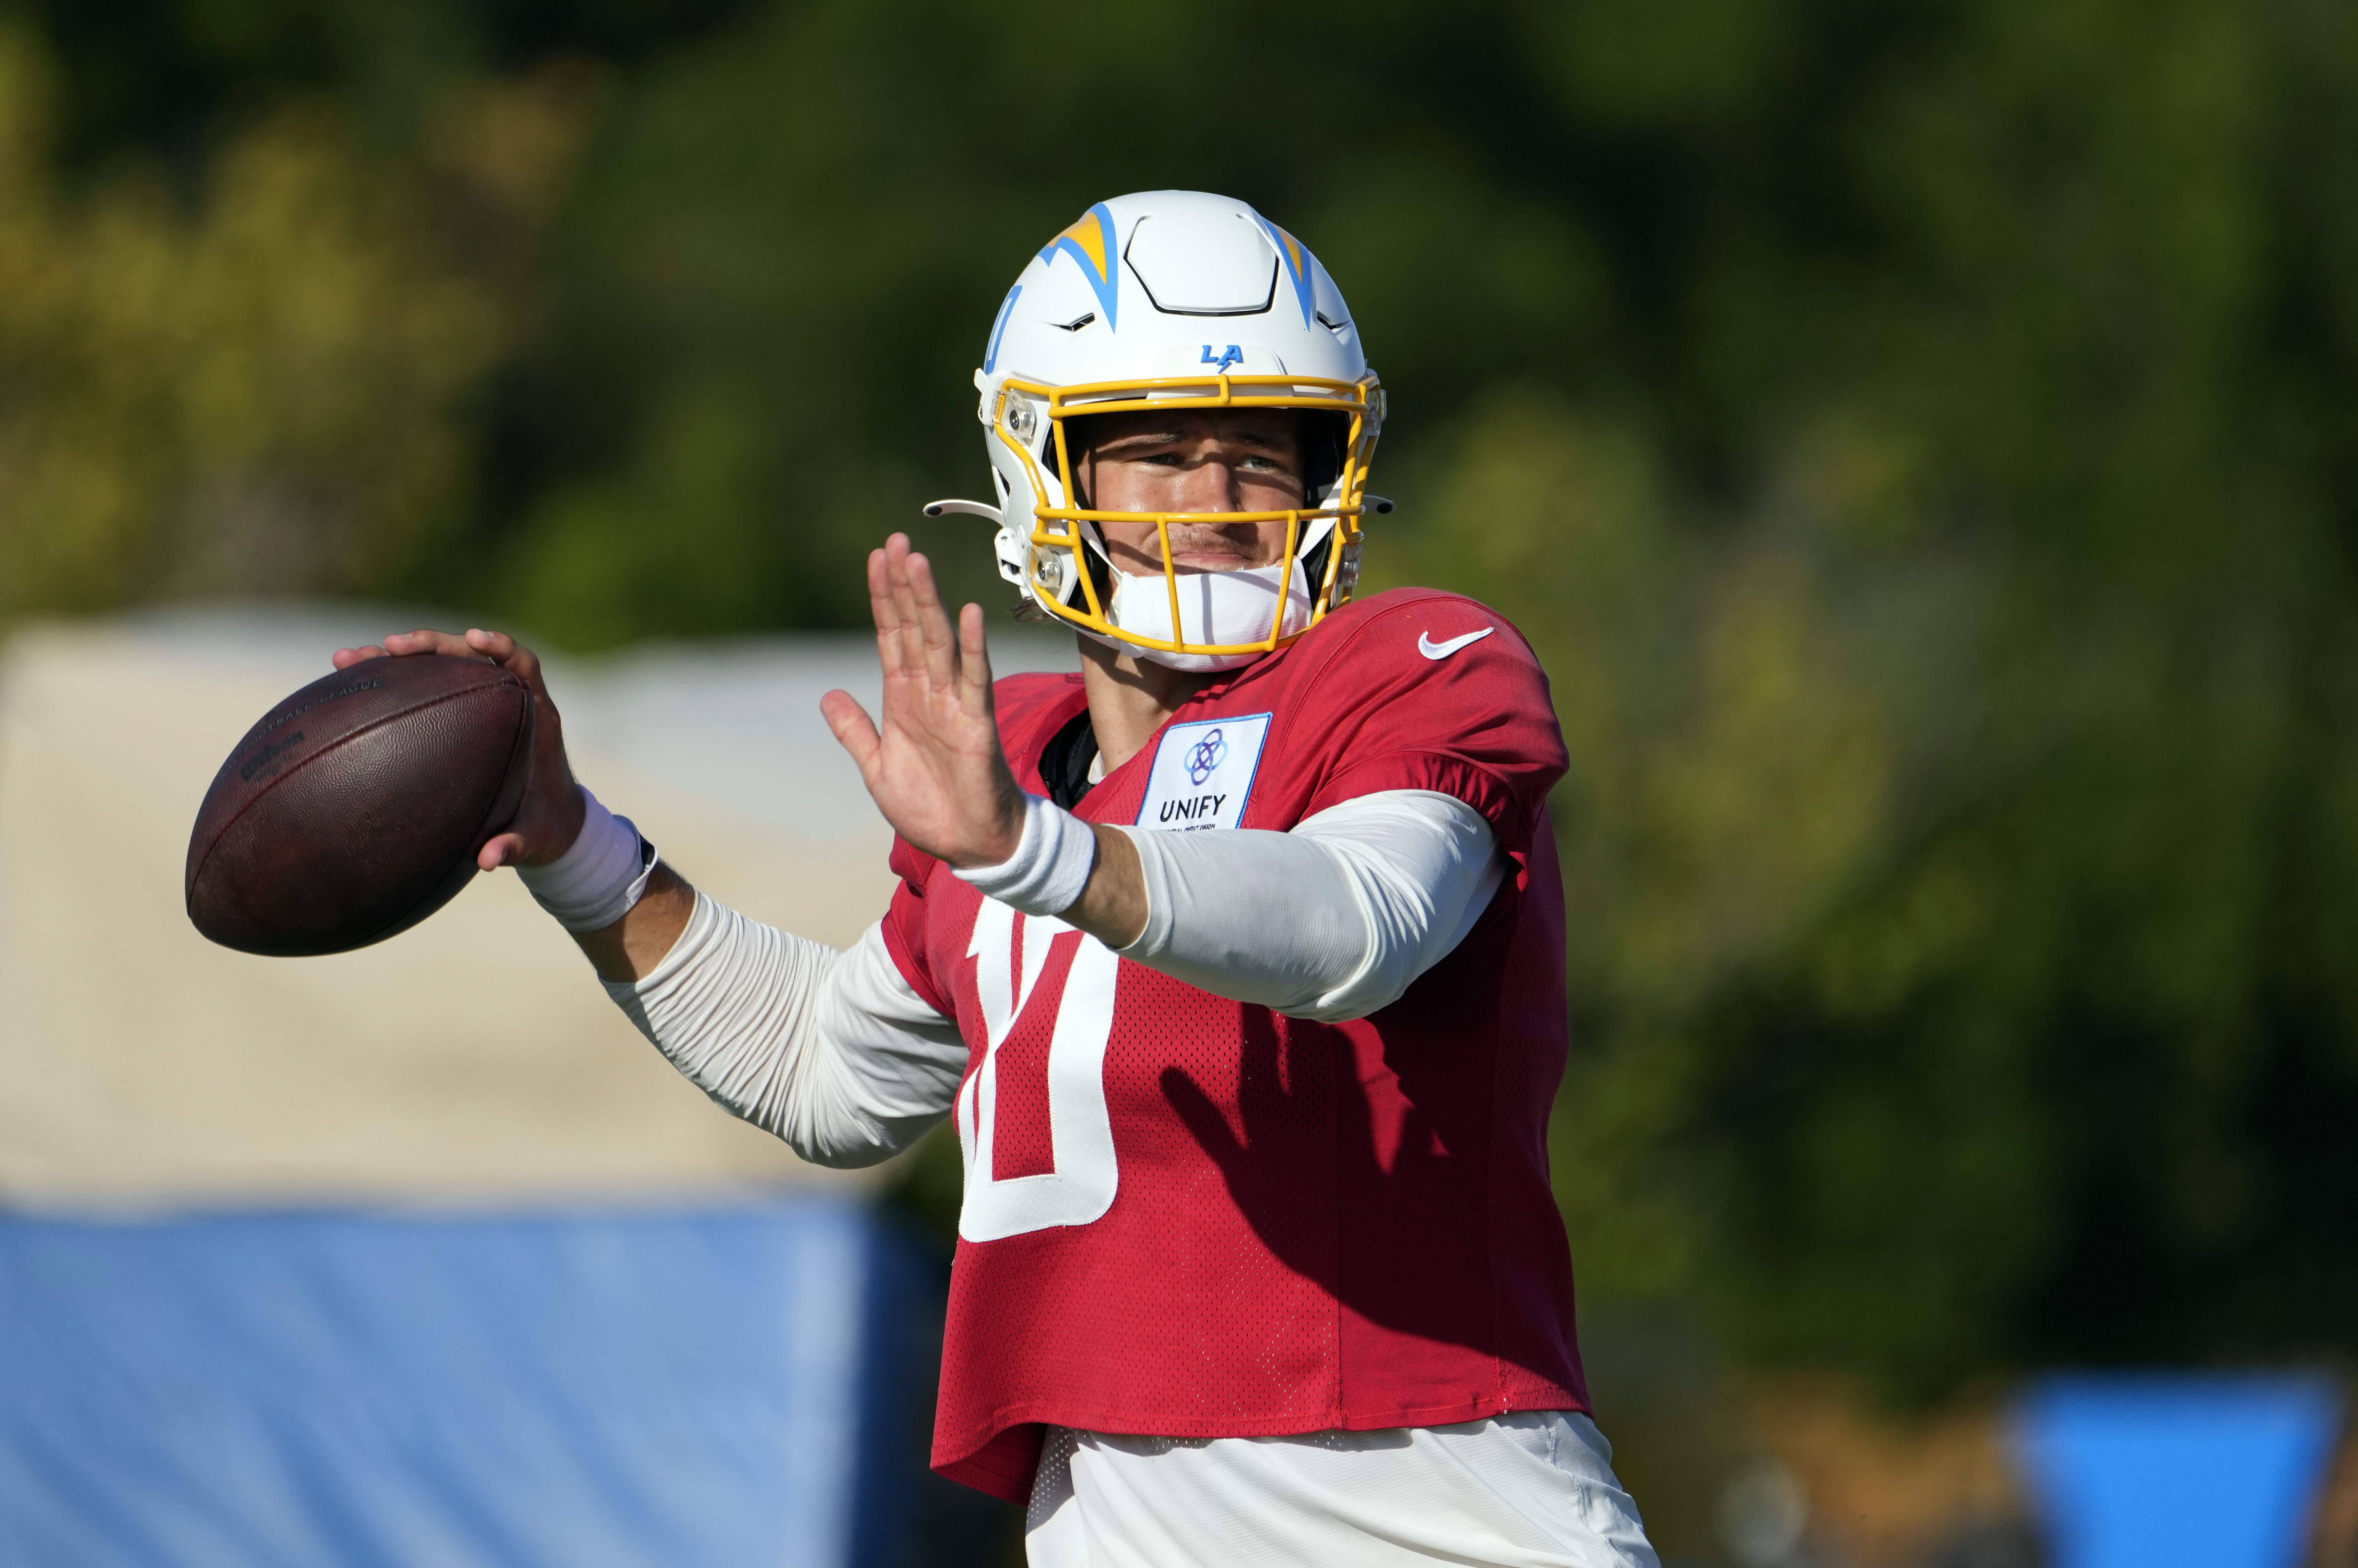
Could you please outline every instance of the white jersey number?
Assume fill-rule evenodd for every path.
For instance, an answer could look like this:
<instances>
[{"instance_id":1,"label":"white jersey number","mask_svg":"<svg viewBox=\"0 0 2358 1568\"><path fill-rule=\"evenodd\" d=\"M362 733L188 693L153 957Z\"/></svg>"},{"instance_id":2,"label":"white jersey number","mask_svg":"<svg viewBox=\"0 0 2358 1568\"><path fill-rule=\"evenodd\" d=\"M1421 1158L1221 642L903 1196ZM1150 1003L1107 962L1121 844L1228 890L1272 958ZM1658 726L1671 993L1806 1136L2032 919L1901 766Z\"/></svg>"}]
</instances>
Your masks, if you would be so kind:
<instances>
[{"instance_id":1,"label":"white jersey number","mask_svg":"<svg viewBox=\"0 0 2358 1568\"><path fill-rule=\"evenodd\" d=\"M1055 1013L1045 1070L1054 1171L1001 1180L992 1177L999 1051L1032 998L1055 937L1075 929L1055 918L1021 917L1009 906L986 898L979 912L968 953L977 960L977 986L988 1035L985 1059L960 1088L956 1113L966 1175L959 1234L969 1242L983 1242L1053 1227L1086 1225L1105 1215L1116 1195L1117 1168L1103 1080L1103 1064L1113 1018L1118 957L1095 938L1081 933Z\"/></svg>"}]
</instances>

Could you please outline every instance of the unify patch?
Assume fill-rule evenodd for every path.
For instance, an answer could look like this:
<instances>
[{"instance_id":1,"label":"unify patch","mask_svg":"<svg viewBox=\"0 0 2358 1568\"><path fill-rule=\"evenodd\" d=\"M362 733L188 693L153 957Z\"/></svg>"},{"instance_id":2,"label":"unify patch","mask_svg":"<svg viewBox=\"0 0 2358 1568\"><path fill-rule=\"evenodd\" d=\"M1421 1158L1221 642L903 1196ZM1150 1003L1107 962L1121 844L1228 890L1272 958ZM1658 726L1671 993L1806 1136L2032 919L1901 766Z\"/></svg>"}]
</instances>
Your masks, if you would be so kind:
<instances>
[{"instance_id":1,"label":"unify patch","mask_svg":"<svg viewBox=\"0 0 2358 1568\"><path fill-rule=\"evenodd\" d=\"M1137 826L1162 831L1238 827L1250 791L1272 715L1265 713L1238 718L1225 718L1172 725L1165 730L1155 752Z\"/></svg>"}]
</instances>

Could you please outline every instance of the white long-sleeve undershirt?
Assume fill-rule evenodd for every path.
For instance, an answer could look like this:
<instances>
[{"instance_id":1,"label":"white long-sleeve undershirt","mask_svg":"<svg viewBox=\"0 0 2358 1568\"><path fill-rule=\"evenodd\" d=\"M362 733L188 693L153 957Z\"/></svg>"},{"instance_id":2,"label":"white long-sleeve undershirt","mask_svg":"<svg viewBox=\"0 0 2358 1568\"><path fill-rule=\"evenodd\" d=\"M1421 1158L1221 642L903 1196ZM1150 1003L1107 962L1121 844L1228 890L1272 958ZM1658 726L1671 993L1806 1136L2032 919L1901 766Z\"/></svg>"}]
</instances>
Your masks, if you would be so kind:
<instances>
[{"instance_id":1,"label":"white long-sleeve undershirt","mask_svg":"<svg viewBox=\"0 0 2358 1568\"><path fill-rule=\"evenodd\" d=\"M1504 860L1487 822L1465 803L1441 793L1399 790L1359 796L1304 819L1289 831L1247 830L1171 832L1129 829L1145 876L1149 914L1144 931L1122 956L1222 996L1325 1023L1362 1018L1398 999L1413 980L1456 946L1487 906L1503 876Z\"/></svg>"},{"instance_id":2,"label":"white long-sleeve undershirt","mask_svg":"<svg viewBox=\"0 0 2358 1568\"><path fill-rule=\"evenodd\" d=\"M752 920L699 892L690 923L656 968L636 982L604 982L610 995L677 1068L726 1109L777 1135L811 1162L845 1168L874 1163L913 1142L944 1116L955 1097L969 1055L955 1024L920 998L901 975L885 947L880 922L844 953Z\"/></svg>"},{"instance_id":3,"label":"white long-sleeve undershirt","mask_svg":"<svg viewBox=\"0 0 2358 1568\"><path fill-rule=\"evenodd\" d=\"M1495 895L1507 865L1486 820L1455 797L1425 791L1388 791L1356 798L1311 816L1289 831L1243 830L1174 833L1131 830L1147 881L1148 925L1123 956L1219 995L1325 1022L1362 1017L1386 1005L1462 940ZM606 982L610 995L680 1071L726 1108L786 1140L805 1159L837 1167L873 1163L907 1146L950 1110L968 1057L955 1024L921 998L892 961L879 923L845 953L765 926L699 893L690 924L657 968L637 982Z\"/></svg>"}]
</instances>

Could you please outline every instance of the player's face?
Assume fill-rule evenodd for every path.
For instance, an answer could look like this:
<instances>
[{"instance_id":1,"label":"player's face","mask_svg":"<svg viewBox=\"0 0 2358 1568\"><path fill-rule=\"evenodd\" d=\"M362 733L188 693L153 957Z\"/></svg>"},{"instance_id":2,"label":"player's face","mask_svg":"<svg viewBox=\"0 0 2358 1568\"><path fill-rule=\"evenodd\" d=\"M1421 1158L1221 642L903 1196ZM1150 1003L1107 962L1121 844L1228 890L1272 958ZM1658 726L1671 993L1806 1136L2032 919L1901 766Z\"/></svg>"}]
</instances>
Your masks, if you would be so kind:
<instances>
[{"instance_id":1,"label":"player's face","mask_svg":"<svg viewBox=\"0 0 2358 1568\"><path fill-rule=\"evenodd\" d=\"M1211 514L1285 511L1304 505L1304 486L1297 423L1290 410L1251 409L1144 413L1104 416L1087 430L1088 444L1077 460L1077 479L1091 508L1100 511ZM1282 522L1176 523L1168 528L1174 564L1181 573L1225 571L1276 564L1284 547L1286 525ZM1164 569L1156 527L1151 523L1104 523L1101 526L1112 564L1128 574L1160 576Z\"/></svg>"}]
</instances>

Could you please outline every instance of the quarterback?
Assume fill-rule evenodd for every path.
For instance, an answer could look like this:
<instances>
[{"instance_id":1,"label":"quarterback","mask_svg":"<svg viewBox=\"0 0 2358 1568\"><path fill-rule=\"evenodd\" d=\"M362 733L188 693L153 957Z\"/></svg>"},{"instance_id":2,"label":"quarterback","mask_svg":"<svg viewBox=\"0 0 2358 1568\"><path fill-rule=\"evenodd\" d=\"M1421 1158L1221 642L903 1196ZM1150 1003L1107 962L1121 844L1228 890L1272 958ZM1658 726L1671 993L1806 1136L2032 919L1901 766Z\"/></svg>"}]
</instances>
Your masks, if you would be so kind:
<instances>
[{"instance_id":1,"label":"quarterback","mask_svg":"<svg viewBox=\"0 0 2358 1568\"><path fill-rule=\"evenodd\" d=\"M537 660L502 633L414 633L336 656L471 653L516 671L539 697L538 752L516 827L484 847L482 866L515 865L652 1043L713 1098L826 1165L873 1163L952 1118L966 1171L933 1458L948 1476L1023 1505L1034 1564L1425 1563L1651 1565L1656 1560L1588 1410L1574 1335L1571 1263L1547 1177L1545 1124L1566 1058L1563 905L1545 801L1567 763L1543 674L1517 629L1475 600L1419 589L1355 599L1365 520L1390 508L1366 488L1385 404L1340 291L1298 240L1238 200L1168 190L1100 202L1031 259L996 313L975 379L994 484L990 501L934 503L995 522L997 558L1024 615L1075 630L1077 670L991 680L980 607L947 613L927 562L895 534L867 564L884 687L877 717L838 690L822 707L895 834L891 906L845 953L762 925L701 894L572 778Z\"/></svg>"}]
</instances>

